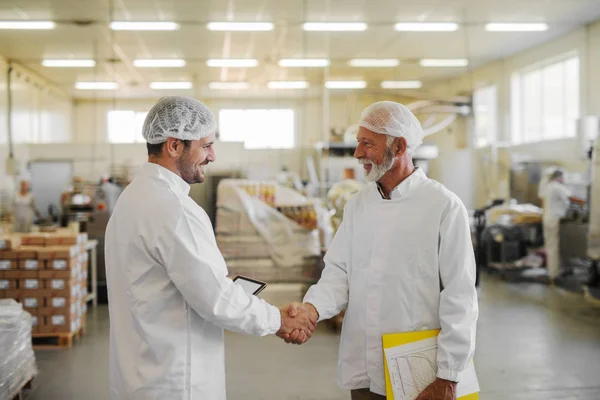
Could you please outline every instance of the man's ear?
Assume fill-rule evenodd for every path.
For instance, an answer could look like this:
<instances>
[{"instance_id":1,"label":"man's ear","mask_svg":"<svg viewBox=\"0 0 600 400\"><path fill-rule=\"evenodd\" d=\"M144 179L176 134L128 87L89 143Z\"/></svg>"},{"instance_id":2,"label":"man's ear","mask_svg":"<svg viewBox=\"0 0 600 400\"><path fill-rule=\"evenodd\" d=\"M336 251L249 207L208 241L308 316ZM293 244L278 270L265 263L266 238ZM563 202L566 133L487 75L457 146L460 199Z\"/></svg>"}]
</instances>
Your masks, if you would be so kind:
<instances>
[{"instance_id":1,"label":"man's ear","mask_svg":"<svg viewBox=\"0 0 600 400\"><path fill-rule=\"evenodd\" d=\"M175 138L169 137L171 138L168 138L164 145L165 146L165 150L168 155L173 158L179 158L183 152L185 147L183 142L180 140Z\"/></svg>"},{"instance_id":2,"label":"man's ear","mask_svg":"<svg viewBox=\"0 0 600 400\"><path fill-rule=\"evenodd\" d=\"M404 137L399 137L401 138L397 138L394 142L395 155L398 156L402 156L406 154L408 148L406 140Z\"/></svg>"}]
</instances>

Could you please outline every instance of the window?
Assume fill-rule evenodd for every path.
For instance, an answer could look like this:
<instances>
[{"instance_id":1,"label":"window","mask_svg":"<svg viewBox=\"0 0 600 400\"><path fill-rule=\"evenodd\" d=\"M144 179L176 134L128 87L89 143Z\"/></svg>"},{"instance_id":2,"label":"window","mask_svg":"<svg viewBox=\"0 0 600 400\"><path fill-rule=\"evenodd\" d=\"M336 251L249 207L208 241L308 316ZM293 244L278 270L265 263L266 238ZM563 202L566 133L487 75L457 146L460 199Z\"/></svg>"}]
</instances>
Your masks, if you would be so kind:
<instances>
[{"instance_id":1,"label":"window","mask_svg":"<svg viewBox=\"0 0 600 400\"><path fill-rule=\"evenodd\" d=\"M474 139L476 147L482 147L494 144L497 140L497 87L493 85L476 90L473 95L474 121Z\"/></svg>"},{"instance_id":2,"label":"window","mask_svg":"<svg viewBox=\"0 0 600 400\"><path fill-rule=\"evenodd\" d=\"M147 112L134 111L128 110L113 110L108 112L107 120L108 132L108 143L135 143L144 142L142 134L142 127L147 114Z\"/></svg>"},{"instance_id":3,"label":"window","mask_svg":"<svg viewBox=\"0 0 600 400\"><path fill-rule=\"evenodd\" d=\"M289 109L224 109L219 112L219 128L220 140L234 142L243 142L246 149L289 149L294 147L295 141L295 115L293 110Z\"/></svg>"},{"instance_id":4,"label":"window","mask_svg":"<svg viewBox=\"0 0 600 400\"><path fill-rule=\"evenodd\" d=\"M545 62L525 69L514 74L511 79L511 112L512 142L515 144L535 142L546 140L574 137L576 133L576 122L579 117L579 57L571 57L558 62Z\"/></svg>"}]
</instances>

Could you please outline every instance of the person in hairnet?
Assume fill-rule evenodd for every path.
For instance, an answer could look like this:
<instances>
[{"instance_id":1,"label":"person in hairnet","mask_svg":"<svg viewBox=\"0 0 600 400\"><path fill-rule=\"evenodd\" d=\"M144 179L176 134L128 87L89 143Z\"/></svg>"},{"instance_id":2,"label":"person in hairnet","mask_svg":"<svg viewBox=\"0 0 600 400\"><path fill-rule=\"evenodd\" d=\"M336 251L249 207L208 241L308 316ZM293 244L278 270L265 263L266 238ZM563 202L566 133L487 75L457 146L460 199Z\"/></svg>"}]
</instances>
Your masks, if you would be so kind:
<instances>
[{"instance_id":1,"label":"person in hairnet","mask_svg":"<svg viewBox=\"0 0 600 400\"><path fill-rule=\"evenodd\" d=\"M382 346L382 334L439 329L437 360L437 379L419 394L418 400L448 400L456 398L456 386L474 354L478 305L475 284L475 263L467 211L459 198L439 183L427 177L421 169L414 167L411 154L422 143L423 131L418 120L407 107L395 102L376 102L363 111L357 136L358 143L354 156L364 168L366 180L371 182L366 188L350 198L346 205L342 222L325 256L325 268L318 283L309 289L302 304L292 304L287 311L292 315L301 310L310 311L317 320L329 319L346 308L340 343L338 381L342 388L351 390L351 399L385 399L386 392ZM283 337L289 342L300 343L307 339L294 332Z\"/></svg>"},{"instance_id":2,"label":"person in hairnet","mask_svg":"<svg viewBox=\"0 0 600 400\"><path fill-rule=\"evenodd\" d=\"M106 229L105 250L110 322L110 398L114 400L185 399L225 400L224 329L253 335L284 334L300 328L303 339L310 336L316 322L305 313L293 318L285 312L246 292L227 277L227 268L217 246L210 221L205 211L189 197L190 184L204 182L207 164L215 161L214 145L216 126L214 114L202 103L189 97L164 97L149 111L143 126L143 135L147 142L148 160L137 177L126 188L118 199Z\"/></svg>"},{"instance_id":3,"label":"person in hairnet","mask_svg":"<svg viewBox=\"0 0 600 400\"><path fill-rule=\"evenodd\" d=\"M18 233L30 233L36 215L39 219L40 214L35 204L34 198L30 190L29 180L24 179L20 181L20 190L16 195L13 202L14 231Z\"/></svg>"},{"instance_id":4,"label":"person in hairnet","mask_svg":"<svg viewBox=\"0 0 600 400\"><path fill-rule=\"evenodd\" d=\"M549 278L552 283L561 275L562 269L562 263L560 253L560 220L566 216L571 202L584 205L586 201L582 199L572 196L571 192L564 184L564 174L562 170L558 169L551 174L545 190L545 198L543 220L543 231L545 248L547 261L546 262Z\"/></svg>"}]
</instances>

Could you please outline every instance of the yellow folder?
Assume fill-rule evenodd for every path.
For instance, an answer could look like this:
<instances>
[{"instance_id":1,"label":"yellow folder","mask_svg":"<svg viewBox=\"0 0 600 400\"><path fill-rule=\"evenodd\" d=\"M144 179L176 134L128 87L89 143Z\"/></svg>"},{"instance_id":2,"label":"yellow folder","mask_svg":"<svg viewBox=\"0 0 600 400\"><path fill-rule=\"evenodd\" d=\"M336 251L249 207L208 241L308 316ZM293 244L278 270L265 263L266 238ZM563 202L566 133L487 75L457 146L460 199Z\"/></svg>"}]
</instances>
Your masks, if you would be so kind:
<instances>
[{"instance_id":1,"label":"yellow folder","mask_svg":"<svg viewBox=\"0 0 600 400\"><path fill-rule=\"evenodd\" d=\"M410 332L402 333L386 334L382 335L383 349L385 349L407 344L435 337L439 334L440 330L429 330L427 331ZM394 396L386 359L384 350L384 362L386 385L387 400L394 400ZM462 400L478 400L479 398L478 393L474 393L458 398Z\"/></svg>"}]
</instances>

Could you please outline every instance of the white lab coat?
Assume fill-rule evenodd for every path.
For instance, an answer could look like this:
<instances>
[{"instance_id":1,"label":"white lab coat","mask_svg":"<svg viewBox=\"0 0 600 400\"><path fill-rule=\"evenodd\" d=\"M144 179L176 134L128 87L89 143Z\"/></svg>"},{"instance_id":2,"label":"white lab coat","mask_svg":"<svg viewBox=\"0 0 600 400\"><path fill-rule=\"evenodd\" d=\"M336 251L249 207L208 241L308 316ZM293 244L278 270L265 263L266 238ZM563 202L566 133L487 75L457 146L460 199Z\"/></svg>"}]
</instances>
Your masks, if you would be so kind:
<instances>
[{"instance_id":1,"label":"white lab coat","mask_svg":"<svg viewBox=\"0 0 600 400\"><path fill-rule=\"evenodd\" d=\"M458 382L461 373L473 358L478 307L475 285L475 264L468 217L465 207L458 197L433 180L428 179L422 169L418 169L394 190L389 201L382 198L375 184L371 184L350 199L345 208L343 220L325 257L325 268L319 282L309 290L303 301L311 303L317 308L321 320L330 318L346 307L339 354L338 382L343 389L369 388L374 393L385 395L385 384L381 336L385 333L441 329L438 341L438 377Z\"/></svg>"},{"instance_id":2,"label":"white lab coat","mask_svg":"<svg viewBox=\"0 0 600 400\"><path fill-rule=\"evenodd\" d=\"M20 233L30 233L34 220L36 208L33 195L29 192L24 195L17 193L14 200L14 212L15 222L14 231Z\"/></svg>"},{"instance_id":3,"label":"white lab coat","mask_svg":"<svg viewBox=\"0 0 600 400\"><path fill-rule=\"evenodd\" d=\"M565 217L569 207L571 194L568 188L558 181L552 181L547 184L543 221L543 229L545 248L547 257L546 262L549 276L553 279L560 275L562 261L560 255L560 220Z\"/></svg>"},{"instance_id":4,"label":"white lab coat","mask_svg":"<svg viewBox=\"0 0 600 400\"><path fill-rule=\"evenodd\" d=\"M224 328L243 333L258 335L274 334L281 326L280 311L257 297L246 294L242 288L227 278L227 267L217 247L209 217L188 195L191 187L178 176L157 164L147 163L138 177L127 187L119 198L107 228L105 249L110 317L110 398L116 400L184 399L189 400L225 400Z\"/></svg>"}]
</instances>

